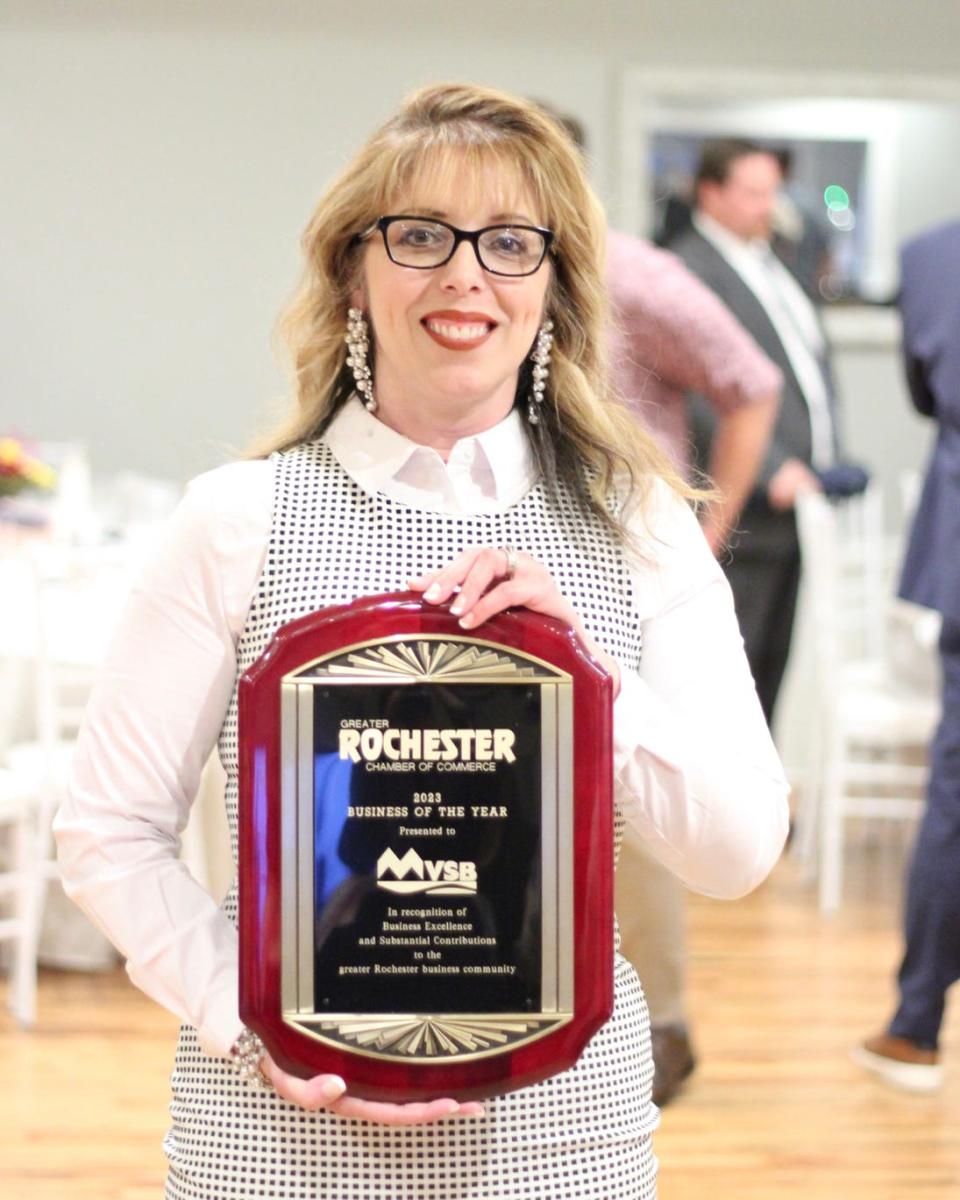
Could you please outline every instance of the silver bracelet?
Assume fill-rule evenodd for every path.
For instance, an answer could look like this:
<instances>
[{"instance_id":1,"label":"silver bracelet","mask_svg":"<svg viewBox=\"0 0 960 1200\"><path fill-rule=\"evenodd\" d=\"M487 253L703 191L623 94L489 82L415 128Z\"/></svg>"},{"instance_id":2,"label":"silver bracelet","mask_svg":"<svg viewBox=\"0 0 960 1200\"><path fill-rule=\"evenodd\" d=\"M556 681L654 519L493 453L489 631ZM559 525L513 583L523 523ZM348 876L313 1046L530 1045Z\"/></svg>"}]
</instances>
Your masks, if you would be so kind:
<instances>
[{"instance_id":1,"label":"silver bracelet","mask_svg":"<svg viewBox=\"0 0 960 1200\"><path fill-rule=\"evenodd\" d=\"M230 1053L231 1058L237 1065L241 1079L247 1083L264 1088L272 1087L270 1080L265 1076L260 1067L260 1060L267 1051L259 1035L249 1029L244 1029L232 1047Z\"/></svg>"}]
</instances>

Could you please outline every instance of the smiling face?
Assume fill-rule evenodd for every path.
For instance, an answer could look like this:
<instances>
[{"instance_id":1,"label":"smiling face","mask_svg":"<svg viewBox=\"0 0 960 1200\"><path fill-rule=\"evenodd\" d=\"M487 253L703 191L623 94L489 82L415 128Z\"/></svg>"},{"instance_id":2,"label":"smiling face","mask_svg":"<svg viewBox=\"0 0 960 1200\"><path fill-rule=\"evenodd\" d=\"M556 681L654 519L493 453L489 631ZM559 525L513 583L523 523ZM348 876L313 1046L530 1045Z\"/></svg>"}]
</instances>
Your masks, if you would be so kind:
<instances>
[{"instance_id":1,"label":"smiling face","mask_svg":"<svg viewBox=\"0 0 960 1200\"><path fill-rule=\"evenodd\" d=\"M519 368L530 350L543 319L551 272L549 256L534 275L519 277L496 276L482 268L470 243L461 241L448 264L425 270L396 265L388 256L379 231L367 240L362 263L362 281L352 300L369 314L375 348L374 384L379 418L422 444L433 444L431 426L463 436L489 428L505 417L513 406ZM543 220L526 191L506 168L487 170L480 179L466 167L424 173L392 202L391 213L440 219L467 231L497 224L543 225Z\"/></svg>"}]
</instances>

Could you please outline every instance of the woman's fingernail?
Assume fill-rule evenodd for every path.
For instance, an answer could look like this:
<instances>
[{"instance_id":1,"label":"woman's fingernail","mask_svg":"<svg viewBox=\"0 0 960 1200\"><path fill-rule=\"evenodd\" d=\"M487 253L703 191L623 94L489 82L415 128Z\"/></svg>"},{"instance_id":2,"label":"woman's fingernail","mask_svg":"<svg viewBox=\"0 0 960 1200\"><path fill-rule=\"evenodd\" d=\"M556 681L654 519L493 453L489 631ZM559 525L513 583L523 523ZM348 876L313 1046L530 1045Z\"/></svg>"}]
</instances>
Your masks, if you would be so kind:
<instances>
[{"instance_id":1,"label":"woman's fingernail","mask_svg":"<svg viewBox=\"0 0 960 1200\"><path fill-rule=\"evenodd\" d=\"M424 600L431 601L438 599L440 594L440 588L438 584L434 583L428 588L424 594Z\"/></svg>"},{"instance_id":2,"label":"woman's fingernail","mask_svg":"<svg viewBox=\"0 0 960 1200\"><path fill-rule=\"evenodd\" d=\"M468 613L459 619L459 625L464 628L470 628L475 622L475 618L472 613Z\"/></svg>"},{"instance_id":3,"label":"woman's fingernail","mask_svg":"<svg viewBox=\"0 0 960 1200\"><path fill-rule=\"evenodd\" d=\"M464 605L462 601L459 599L453 603L450 608L450 612L454 615L459 615L463 612Z\"/></svg>"},{"instance_id":4,"label":"woman's fingernail","mask_svg":"<svg viewBox=\"0 0 960 1200\"><path fill-rule=\"evenodd\" d=\"M346 1089L346 1084L342 1079L336 1078L331 1078L324 1083L320 1090L322 1099L324 1103L330 1103L342 1096Z\"/></svg>"}]
</instances>

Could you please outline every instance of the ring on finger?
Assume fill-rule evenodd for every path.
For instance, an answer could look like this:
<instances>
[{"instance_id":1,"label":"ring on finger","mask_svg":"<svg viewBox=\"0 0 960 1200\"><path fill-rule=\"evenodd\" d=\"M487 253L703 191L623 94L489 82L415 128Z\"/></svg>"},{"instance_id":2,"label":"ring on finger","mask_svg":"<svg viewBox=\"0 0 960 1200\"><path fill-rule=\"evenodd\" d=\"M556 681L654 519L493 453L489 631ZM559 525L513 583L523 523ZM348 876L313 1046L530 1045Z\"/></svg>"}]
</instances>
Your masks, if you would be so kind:
<instances>
[{"instance_id":1,"label":"ring on finger","mask_svg":"<svg viewBox=\"0 0 960 1200\"><path fill-rule=\"evenodd\" d=\"M519 561L519 556L517 550L511 545L506 544L499 547L506 560L505 578L512 579L516 572Z\"/></svg>"}]
</instances>

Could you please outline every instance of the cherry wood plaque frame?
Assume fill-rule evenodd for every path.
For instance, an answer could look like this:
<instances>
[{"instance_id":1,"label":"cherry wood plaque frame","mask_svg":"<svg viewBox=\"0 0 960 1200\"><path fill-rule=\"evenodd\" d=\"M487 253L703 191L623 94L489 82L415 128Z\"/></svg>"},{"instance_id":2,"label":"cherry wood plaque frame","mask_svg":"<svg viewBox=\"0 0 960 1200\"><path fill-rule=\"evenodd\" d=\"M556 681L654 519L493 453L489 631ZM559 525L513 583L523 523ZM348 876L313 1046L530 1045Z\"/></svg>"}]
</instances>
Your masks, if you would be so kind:
<instances>
[{"instance_id":1,"label":"cherry wood plaque frame","mask_svg":"<svg viewBox=\"0 0 960 1200\"><path fill-rule=\"evenodd\" d=\"M570 1068L613 1009L613 850L612 681L567 625L525 609L508 610L467 633L445 606L426 605L418 595L406 592L364 598L347 605L321 610L280 627L262 657L242 677L239 687L239 874L240 1010L243 1021L260 1035L278 1064L303 1078L324 1072L342 1075L352 1095L397 1102L437 1097L480 1098L526 1086ZM289 813L290 778L299 769L289 735L284 744L282 710L284 685L322 659L370 644L416 642L418 635L435 643L471 641L555 671L572 684L572 802L568 807L571 828L555 832L560 856L565 856L573 891L561 906L556 953L566 966L567 983L550 1019L519 1019L512 1033L484 1035L483 1014L458 1015L457 1030L468 1029L452 1054L441 1016L424 1011L377 1015L386 1026L414 1028L420 1056L385 1053L383 1038L366 1036L351 1044L331 1042L315 1016L313 1031L290 1012L292 895L290 862L313 851L290 847L298 826Z\"/></svg>"}]
</instances>

